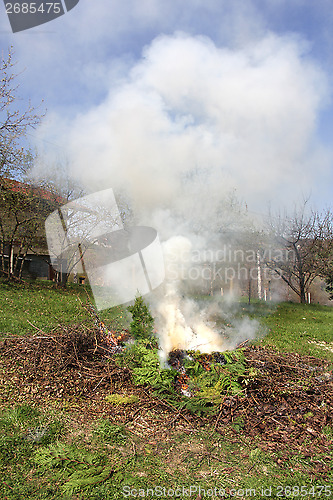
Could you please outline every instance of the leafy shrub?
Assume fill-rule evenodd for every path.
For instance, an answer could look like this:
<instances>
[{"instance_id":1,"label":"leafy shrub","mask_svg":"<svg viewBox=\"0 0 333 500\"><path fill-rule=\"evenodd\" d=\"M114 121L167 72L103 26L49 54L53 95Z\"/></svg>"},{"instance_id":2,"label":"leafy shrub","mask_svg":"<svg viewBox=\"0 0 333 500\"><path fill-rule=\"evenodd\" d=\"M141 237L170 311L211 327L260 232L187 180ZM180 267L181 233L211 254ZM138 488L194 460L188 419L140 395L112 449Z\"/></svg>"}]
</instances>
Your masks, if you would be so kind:
<instances>
[{"instance_id":1,"label":"leafy shrub","mask_svg":"<svg viewBox=\"0 0 333 500\"><path fill-rule=\"evenodd\" d=\"M226 363L222 365L214 361L210 362L209 370L205 369L201 361L202 353L189 351L190 356L184 358L183 363L188 379L189 392L191 396L180 395L175 390L177 379L179 375L176 370L162 367L158 354L158 346L153 336L153 319L145 302L139 295L135 300L135 304L127 309L132 313L133 320L130 326L131 332L137 341L118 356L118 363L129 368L132 372L134 384L143 385L148 384L155 389L156 394L161 395L174 405L181 408L183 407L194 413L200 414L216 414L222 402L226 395L237 395L244 391L243 386L248 384L256 374L254 370L247 367L242 350L222 352Z\"/></svg>"},{"instance_id":2,"label":"leafy shrub","mask_svg":"<svg viewBox=\"0 0 333 500\"><path fill-rule=\"evenodd\" d=\"M189 386L189 390L193 396L184 398L184 407L192 412L200 415L205 414L216 414L224 398L229 395L235 395L240 394L243 390L242 386L245 379L247 380L251 375L245 363L244 354L242 350L228 352L223 353L226 363L222 365L214 362L210 363L209 370L206 370L198 360L203 356L200 352L191 352L189 358L184 359L184 364L187 374L190 375Z\"/></svg>"},{"instance_id":3,"label":"leafy shrub","mask_svg":"<svg viewBox=\"0 0 333 500\"><path fill-rule=\"evenodd\" d=\"M199 361L203 354L199 352L189 352L190 356L184 358L183 363L188 379L188 384L191 396L179 395L176 390L176 382L179 375L176 370L161 367L157 347L142 340L128 347L118 358L118 362L123 366L127 366L132 372L133 380L136 385L149 385L155 389L155 394L163 397L176 407L185 408L192 412L200 415L207 414L216 414L225 396L239 394L244 391L244 387L253 379L256 374L255 369L247 367L242 349L223 353L226 363L222 365L212 361L208 372Z\"/></svg>"},{"instance_id":4,"label":"leafy shrub","mask_svg":"<svg viewBox=\"0 0 333 500\"><path fill-rule=\"evenodd\" d=\"M144 339L148 340L153 339L153 326L154 320L150 313L149 308L141 296L137 296L135 300L134 305L128 307L129 312L132 314L132 321L130 324L130 329L131 333L135 339Z\"/></svg>"}]
</instances>

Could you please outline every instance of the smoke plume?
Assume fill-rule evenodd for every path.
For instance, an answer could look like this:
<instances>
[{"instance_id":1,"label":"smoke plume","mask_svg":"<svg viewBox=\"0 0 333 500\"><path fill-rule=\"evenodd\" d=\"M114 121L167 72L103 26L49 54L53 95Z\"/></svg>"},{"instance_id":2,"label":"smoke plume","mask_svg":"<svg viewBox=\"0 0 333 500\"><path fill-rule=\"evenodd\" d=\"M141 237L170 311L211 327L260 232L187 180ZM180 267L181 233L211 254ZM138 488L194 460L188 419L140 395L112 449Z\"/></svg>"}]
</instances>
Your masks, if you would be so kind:
<instances>
[{"instance_id":1,"label":"smoke plume","mask_svg":"<svg viewBox=\"0 0 333 500\"><path fill-rule=\"evenodd\" d=\"M221 350L232 347L247 336L255 336L255 326L251 323L240 324L224 337L219 334L208 310L189 298L189 293L202 290L200 279L182 279L177 270L192 266L190 255L222 244L251 224L248 208L253 211L265 211L268 203L288 205L288 200L298 198L314 186L319 164L324 176L329 157L316 139L316 120L319 112L328 99L325 75L308 57L306 44L294 37L280 37L269 34L261 40L233 50L217 46L207 37L192 37L182 32L171 36L160 36L145 48L141 58L127 75L119 75L103 102L79 116L67 128L63 139L71 166L71 174L92 192L108 187L127 194L138 222L156 228L164 245L167 276L163 290L151 298L157 318L162 347L166 351L176 347L198 348L204 351Z\"/></svg>"}]
</instances>

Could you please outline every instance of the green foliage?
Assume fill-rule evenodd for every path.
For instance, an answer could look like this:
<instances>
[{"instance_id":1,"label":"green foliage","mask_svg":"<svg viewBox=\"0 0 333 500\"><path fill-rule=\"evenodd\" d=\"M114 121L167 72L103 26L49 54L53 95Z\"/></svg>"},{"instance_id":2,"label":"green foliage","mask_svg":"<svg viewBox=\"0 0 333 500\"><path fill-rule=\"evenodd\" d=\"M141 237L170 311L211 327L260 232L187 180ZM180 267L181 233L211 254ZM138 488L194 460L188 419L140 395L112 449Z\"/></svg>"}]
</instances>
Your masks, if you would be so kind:
<instances>
[{"instance_id":1,"label":"green foliage","mask_svg":"<svg viewBox=\"0 0 333 500\"><path fill-rule=\"evenodd\" d=\"M121 365L126 366L132 371L133 380L136 385L149 385L154 388L156 394L165 398L173 405L180 408L184 407L190 411L199 415L208 414L216 414L225 396L239 394L244 391L243 386L248 384L256 375L255 370L247 367L242 349L223 353L226 361L224 365L212 362L208 372L199 361L203 354L199 352L189 352L189 357L184 359L184 367L189 378L188 383L191 397L182 396L176 392L176 381L179 374L175 369L162 368L156 347L141 341L127 348L118 358Z\"/></svg>"},{"instance_id":2,"label":"green foliage","mask_svg":"<svg viewBox=\"0 0 333 500\"><path fill-rule=\"evenodd\" d=\"M0 465L7 465L14 464L22 460L27 456L30 456L33 450L33 444L29 442L25 439L23 435L16 431L10 435L0 435Z\"/></svg>"},{"instance_id":3,"label":"green foliage","mask_svg":"<svg viewBox=\"0 0 333 500\"><path fill-rule=\"evenodd\" d=\"M243 386L244 381L248 381L255 376L255 372L251 371L246 365L243 350L227 351L223 353L227 364L210 363L210 371L205 370L198 360L202 356L199 352L191 353L191 358L184 361L186 372L191 375L189 382L189 390L193 395L185 399L184 407L191 411L200 415L205 414L216 414L224 398L229 395L237 395L244 391Z\"/></svg>"},{"instance_id":4,"label":"green foliage","mask_svg":"<svg viewBox=\"0 0 333 500\"><path fill-rule=\"evenodd\" d=\"M333 427L331 426L327 425L323 427L323 432L325 435L333 438Z\"/></svg>"},{"instance_id":5,"label":"green foliage","mask_svg":"<svg viewBox=\"0 0 333 500\"><path fill-rule=\"evenodd\" d=\"M149 385L156 389L158 393L175 393L173 386L177 372L175 370L162 368L158 354L158 349L154 345L141 340L128 347L118 358L121 364L131 369L134 383L137 385Z\"/></svg>"},{"instance_id":6,"label":"green foliage","mask_svg":"<svg viewBox=\"0 0 333 500\"><path fill-rule=\"evenodd\" d=\"M123 426L114 424L110 420L102 419L98 424L94 432L94 437L100 437L104 442L113 443L117 443L121 444L126 442L127 437L126 435L126 431Z\"/></svg>"},{"instance_id":7,"label":"green foliage","mask_svg":"<svg viewBox=\"0 0 333 500\"><path fill-rule=\"evenodd\" d=\"M130 324L130 330L135 339L145 339L149 340L153 338L153 326L154 320L150 313L148 306L144 300L141 296L137 296L135 300L134 305L128 307L128 311L132 314L132 321Z\"/></svg>"},{"instance_id":8,"label":"green foliage","mask_svg":"<svg viewBox=\"0 0 333 500\"><path fill-rule=\"evenodd\" d=\"M0 440L0 463L5 464L15 463L24 457L29 456L33 453L36 445L45 445L54 442L64 433L64 425L60 419L51 420L50 418L43 416L39 410L27 404L13 406L4 412L0 420L0 429L1 433Z\"/></svg>"},{"instance_id":9,"label":"green foliage","mask_svg":"<svg viewBox=\"0 0 333 500\"><path fill-rule=\"evenodd\" d=\"M40 411L30 405L26 404L19 404L21 405L16 405L6 411L2 416L0 420L0 427L5 426L8 424L12 424L19 425L30 420L33 420L40 416Z\"/></svg>"},{"instance_id":10,"label":"green foliage","mask_svg":"<svg viewBox=\"0 0 333 500\"><path fill-rule=\"evenodd\" d=\"M237 432L243 429L245 425L245 423L244 418L240 417L237 417L237 418L233 420L232 427Z\"/></svg>"},{"instance_id":11,"label":"green foliage","mask_svg":"<svg viewBox=\"0 0 333 500\"><path fill-rule=\"evenodd\" d=\"M138 401L138 397L134 395L133 395L110 394L105 397L106 402L116 405L116 406L129 404L134 403Z\"/></svg>"},{"instance_id":12,"label":"green foliage","mask_svg":"<svg viewBox=\"0 0 333 500\"><path fill-rule=\"evenodd\" d=\"M34 455L34 463L42 469L48 470L52 469L54 473L54 480L62 480L61 490L65 498L70 497L76 492L96 485L105 481L116 472L115 468L108 463L107 456L96 453L92 453L87 450L63 444L56 444L37 450Z\"/></svg>"}]
</instances>

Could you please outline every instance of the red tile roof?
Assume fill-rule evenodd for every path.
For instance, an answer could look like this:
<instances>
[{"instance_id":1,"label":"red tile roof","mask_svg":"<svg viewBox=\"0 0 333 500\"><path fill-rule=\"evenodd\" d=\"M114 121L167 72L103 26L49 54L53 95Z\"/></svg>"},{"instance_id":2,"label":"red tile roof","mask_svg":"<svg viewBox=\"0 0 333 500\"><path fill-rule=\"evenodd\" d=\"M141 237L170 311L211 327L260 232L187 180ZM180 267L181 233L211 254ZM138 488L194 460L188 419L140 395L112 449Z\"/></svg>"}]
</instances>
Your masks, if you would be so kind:
<instances>
[{"instance_id":1,"label":"red tile roof","mask_svg":"<svg viewBox=\"0 0 333 500\"><path fill-rule=\"evenodd\" d=\"M8 187L14 192L22 192L26 194L33 194L42 198L46 200L53 201L57 202L62 204L67 202L67 200L60 196L59 196L44 188L17 181L13 179L3 178L1 182L7 187Z\"/></svg>"}]
</instances>

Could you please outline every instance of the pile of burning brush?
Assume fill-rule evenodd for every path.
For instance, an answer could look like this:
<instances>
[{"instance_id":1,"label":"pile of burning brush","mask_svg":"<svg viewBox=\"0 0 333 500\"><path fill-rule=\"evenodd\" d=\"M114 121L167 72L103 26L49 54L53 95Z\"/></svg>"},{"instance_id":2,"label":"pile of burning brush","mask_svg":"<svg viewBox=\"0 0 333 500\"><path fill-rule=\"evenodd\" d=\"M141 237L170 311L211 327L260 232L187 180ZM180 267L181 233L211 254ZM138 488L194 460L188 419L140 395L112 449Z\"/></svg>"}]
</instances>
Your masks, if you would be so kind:
<instances>
[{"instance_id":1,"label":"pile of burning brush","mask_svg":"<svg viewBox=\"0 0 333 500\"><path fill-rule=\"evenodd\" d=\"M167 362L172 368L178 372L177 383L180 387L182 394L186 396L190 396L192 395L189 389L189 380L190 378L186 371L184 364L185 359L193 361L194 359L191 351L187 352L186 350L175 349L169 353ZM214 352L210 354L200 354L196 353L195 359L205 371L211 371L211 363L216 363L221 365L226 364L226 360L223 354L219 352Z\"/></svg>"},{"instance_id":2,"label":"pile of burning brush","mask_svg":"<svg viewBox=\"0 0 333 500\"><path fill-rule=\"evenodd\" d=\"M125 344L130 338L130 334L127 329L121 332L111 331L101 320L100 321L96 313L96 324L98 327L101 339L99 348L100 347L107 352L104 354L111 356L120 352L125 348L126 344ZM184 365L185 359L193 361L192 351L188 351L179 349L175 349L169 353L167 361L168 365L179 373L176 380L176 385L180 387L180 390L183 395L188 396L192 395L189 389L189 376ZM211 363L216 363L221 365L226 364L226 360L223 354L219 352L215 352L208 354L204 353L200 354L196 353L195 359L205 371L211 371ZM151 348L151 344L148 344L147 347Z\"/></svg>"},{"instance_id":3,"label":"pile of burning brush","mask_svg":"<svg viewBox=\"0 0 333 500\"><path fill-rule=\"evenodd\" d=\"M115 330L110 330L101 319L98 314L95 308L92 304L86 304L85 307L90 314L93 318L96 326L98 330L100 338L99 341L99 347L105 350L110 355L120 352L124 349L124 344L130 337L130 332L127 330L122 330L120 333Z\"/></svg>"},{"instance_id":4,"label":"pile of burning brush","mask_svg":"<svg viewBox=\"0 0 333 500\"><path fill-rule=\"evenodd\" d=\"M216 364L223 365L227 363L226 359L222 352L202 353L192 351L188 351L180 349L175 349L168 353L167 364L178 373L176 380L176 385L184 396L192 396L189 386L190 377L186 368L187 361L195 361L205 371L209 372L212 368L212 364ZM110 357L122 351L126 348L126 342L133 339L127 329L120 332L110 330L99 317L95 308L91 305L85 306L94 319L99 332L99 347L105 351L105 356ZM157 348L158 344L147 342L147 348ZM249 341L247 340L237 347L241 347Z\"/></svg>"}]
</instances>

